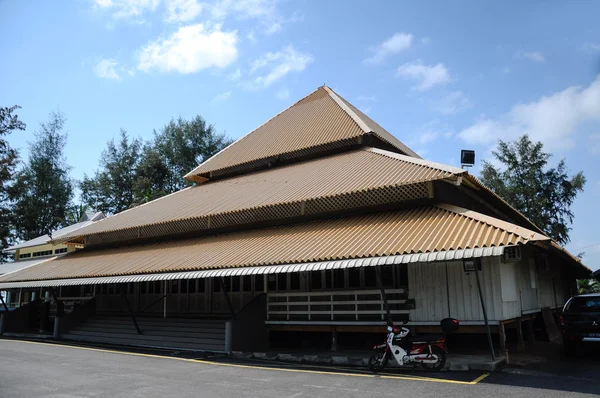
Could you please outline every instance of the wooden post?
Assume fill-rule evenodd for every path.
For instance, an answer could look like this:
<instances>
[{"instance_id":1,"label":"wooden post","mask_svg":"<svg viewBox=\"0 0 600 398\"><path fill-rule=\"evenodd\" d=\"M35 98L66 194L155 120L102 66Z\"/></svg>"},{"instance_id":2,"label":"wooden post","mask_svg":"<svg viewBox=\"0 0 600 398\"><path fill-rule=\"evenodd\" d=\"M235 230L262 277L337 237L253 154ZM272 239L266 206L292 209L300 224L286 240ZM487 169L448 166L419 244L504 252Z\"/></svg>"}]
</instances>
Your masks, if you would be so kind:
<instances>
[{"instance_id":1,"label":"wooden post","mask_svg":"<svg viewBox=\"0 0 600 398\"><path fill-rule=\"evenodd\" d=\"M504 323L500 322L499 321L498 329L499 333L500 347L502 354L506 354L506 339L505 328Z\"/></svg>"},{"instance_id":2,"label":"wooden post","mask_svg":"<svg viewBox=\"0 0 600 398\"><path fill-rule=\"evenodd\" d=\"M525 352L525 347L523 335L522 330L522 320L519 316L516 320L517 326L517 352Z\"/></svg>"},{"instance_id":3,"label":"wooden post","mask_svg":"<svg viewBox=\"0 0 600 398\"><path fill-rule=\"evenodd\" d=\"M534 318L532 315L526 323L528 330L528 339L529 343L535 343L535 339L533 325Z\"/></svg>"},{"instance_id":4,"label":"wooden post","mask_svg":"<svg viewBox=\"0 0 600 398\"><path fill-rule=\"evenodd\" d=\"M337 329L334 327L332 330L332 343L331 350L333 351L337 351Z\"/></svg>"}]
</instances>

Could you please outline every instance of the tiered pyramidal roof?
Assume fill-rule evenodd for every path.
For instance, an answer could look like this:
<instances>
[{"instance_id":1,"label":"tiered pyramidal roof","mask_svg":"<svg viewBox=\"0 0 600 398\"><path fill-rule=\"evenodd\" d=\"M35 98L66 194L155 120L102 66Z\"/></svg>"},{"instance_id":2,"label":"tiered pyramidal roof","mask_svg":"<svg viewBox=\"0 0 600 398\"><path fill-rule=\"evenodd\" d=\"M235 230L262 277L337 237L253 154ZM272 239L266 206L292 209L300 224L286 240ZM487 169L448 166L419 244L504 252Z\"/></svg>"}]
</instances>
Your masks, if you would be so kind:
<instances>
[{"instance_id":1,"label":"tiered pyramidal roof","mask_svg":"<svg viewBox=\"0 0 600 398\"><path fill-rule=\"evenodd\" d=\"M267 167L279 162L284 162L350 147L363 145L379 147L420 159L421 157L359 110L338 95L326 85L318 89L204 162L185 176L189 180L200 182L215 178Z\"/></svg>"}]
</instances>

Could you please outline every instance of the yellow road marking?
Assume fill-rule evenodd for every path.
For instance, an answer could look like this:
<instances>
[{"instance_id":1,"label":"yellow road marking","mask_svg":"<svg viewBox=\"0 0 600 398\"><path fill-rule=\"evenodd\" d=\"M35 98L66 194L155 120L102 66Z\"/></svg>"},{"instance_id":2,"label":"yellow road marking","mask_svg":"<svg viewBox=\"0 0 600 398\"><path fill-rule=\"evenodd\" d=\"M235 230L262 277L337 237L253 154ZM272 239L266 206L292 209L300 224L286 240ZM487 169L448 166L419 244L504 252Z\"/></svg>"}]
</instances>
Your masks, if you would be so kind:
<instances>
[{"instance_id":1,"label":"yellow road marking","mask_svg":"<svg viewBox=\"0 0 600 398\"><path fill-rule=\"evenodd\" d=\"M253 369L295 373L303 373L327 375L354 377L393 379L455 384L468 385L473 385L477 384L489 375L488 373L483 374L472 381L460 381L417 376L401 376L388 373L380 374L368 374L340 372L322 371L303 369L296 369L237 364L216 362L207 360L182 358L160 355L139 353L106 349L76 346L53 343L37 342L22 340L10 340L0 339L0 342L13 342L43 345L100 352L134 356L174 360L218 366Z\"/></svg>"}]
</instances>

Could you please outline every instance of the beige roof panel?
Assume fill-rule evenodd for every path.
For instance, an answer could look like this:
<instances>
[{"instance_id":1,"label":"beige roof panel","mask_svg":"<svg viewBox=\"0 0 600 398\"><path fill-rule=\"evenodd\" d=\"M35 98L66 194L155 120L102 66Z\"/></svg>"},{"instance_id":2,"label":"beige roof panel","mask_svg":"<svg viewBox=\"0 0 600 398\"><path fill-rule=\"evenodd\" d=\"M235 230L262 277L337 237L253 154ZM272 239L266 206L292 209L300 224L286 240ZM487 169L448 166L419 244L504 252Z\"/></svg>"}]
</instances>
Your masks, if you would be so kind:
<instances>
[{"instance_id":1,"label":"beige roof panel","mask_svg":"<svg viewBox=\"0 0 600 398\"><path fill-rule=\"evenodd\" d=\"M323 86L290 107L204 162L186 175L186 178L196 181L203 181L213 173L220 173L224 170L239 172L243 170L267 165L280 157L284 159L335 148L359 144L359 138L369 134L374 134L408 156L420 157L397 139L336 94L328 87Z\"/></svg>"},{"instance_id":2,"label":"beige roof panel","mask_svg":"<svg viewBox=\"0 0 600 398\"><path fill-rule=\"evenodd\" d=\"M187 220L196 220L212 216L268 208L282 204L298 203L318 198L333 198L352 193L366 192L383 187L402 186L453 177L462 174L464 170L382 150L369 148L363 148L348 152L289 165L194 186L96 222L71 234L60 237L64 240L103 233L124 230L158 224L164 224Z\"/></svg>"},{"instance_id":3,"label":"beige roof panel","mask_svg":"<svg viewBox=\"0 0 600 398\"><path fill-rule=\"evenodd\" d=\"M93 251L84 249L51 261L0 277L0 287L2 282L111 276L274 265L384 256L503 246L521 244L531 241L550 241L545 236L478 213L455 207L428 206L405 210L376 213L226 234L192 239Z\"/></svg>"}]
</instances>

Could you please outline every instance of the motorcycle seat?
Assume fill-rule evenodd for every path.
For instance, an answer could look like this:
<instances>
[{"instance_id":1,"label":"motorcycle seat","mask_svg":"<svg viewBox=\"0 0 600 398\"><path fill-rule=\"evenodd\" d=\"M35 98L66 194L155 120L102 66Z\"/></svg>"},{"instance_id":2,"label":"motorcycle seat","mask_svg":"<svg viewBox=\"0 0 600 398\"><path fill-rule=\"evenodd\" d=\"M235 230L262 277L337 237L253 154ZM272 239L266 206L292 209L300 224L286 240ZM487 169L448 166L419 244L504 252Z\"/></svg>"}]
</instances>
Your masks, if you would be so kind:
<instances>
[{"instance_id":1,"label":"motorcycle seat","mask_svg":"<svg viewBox=\"0 0 600 398\"><path fill-rule=\"evenodd\" d=\"M442 334L425 334L423 335L413 336L409 336L407 340L412 343L423 342L429 343L430 342L440 341L440 340L444 339L444 335Z\"/></svg>"}]
</instances>

